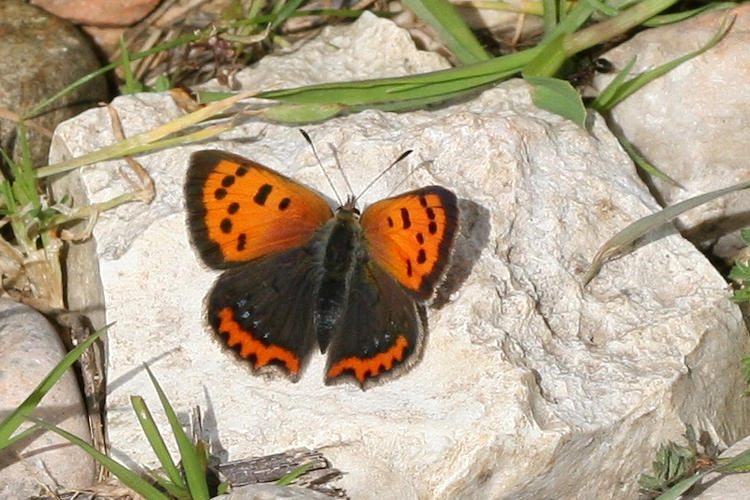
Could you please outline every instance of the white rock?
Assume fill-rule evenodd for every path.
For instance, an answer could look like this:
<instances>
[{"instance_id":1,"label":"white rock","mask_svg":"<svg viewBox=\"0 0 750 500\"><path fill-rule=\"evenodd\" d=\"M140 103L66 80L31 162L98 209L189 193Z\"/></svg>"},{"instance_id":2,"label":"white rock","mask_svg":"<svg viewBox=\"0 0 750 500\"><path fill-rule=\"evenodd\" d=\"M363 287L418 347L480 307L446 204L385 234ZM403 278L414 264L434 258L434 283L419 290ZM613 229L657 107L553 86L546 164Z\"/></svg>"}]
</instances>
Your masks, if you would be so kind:
<instances>
[{"instance_id":1,"label":"white rock","mask_svg":"<svg viewBox=\"0 0 750 500\"><path fill-rule=\"evenodd\" d=\"M680 23L644 31L603 55L620 71L634 56L636 60L631 76L650 70L700 48L714 36L728 11L736 17L731 29L715 47L688 61L649 84L614 108L611 119L644 157L684 186L685 190L655 178L653 182L665 204L672 204L690 197L747 180L750 175L750 165L747 160L747 146L750 142L750 28L750 5L743 5L726 11L717 11ZM721 198L681 216L677 224L690 240L702 245L713 244L718 237L728 235L711 250L720 257L728 257L744 246L737 236L738 230L748 225L750 202L746 192L739 192ZM615 73L597 76L596 85L600 90L614 77Z\"/></svg>"},{"instance_id":2,"label":"white rock","mask_svg":"<svg viewBox=\"0 0 750 500\"><path fill-rule=\"evenodd\" d=\"M580 282L596 249L618 229L658 208L602 121L596 121L591 135L567 121L534 108L527 85L512 80L461 104L405 114L369 111L306 127L340 191L346 192L325 143L334 143L356 193L406 148L416 152L405 164L390 171L365 197L365 204L388 194L418 162L429 159L398 190L436 183L453 188L460 198L462 226L447 284L437 299L442 307L429 309L430 335L422 361L405 376L364 392L354 385L324 386L322 357L315 356L298 384L280 378L252 376L245 365L223 351L201 322L202 299L218 274L203 267L188 243L181 200L182 181L190 152L210 147L241 153L332 196L312 153L294 128L250 121L215 142L159 151L137 158L155 178L158 196L150 208L132 204L104 215L94 231L108 319L117 323L110 331L109 437L116 452L148 465L155 465L127 400L131 394L143 394L158 415L157 401L141 365L149 362L174 405L184 415L196 403L215 412L217 438L233 459L299 447L323 448L332 465L345 473L341 484L352 498L518 498L569 497L631 498L659 443L680 437L687 422L720 442L731 442L750 428L748 402L739 398L744 382L735 357L750 346L738 308L728 300L723 279L694 247L671 230L662 231L636 250L608 263L587 289ZM94 109L57 128L53 160L93 150L112 142L104 112ZM167 95L121 97L114 102L130 135L170 119L176 109ZM116 161L84 169L81 173L89 201L101 201L120 192ZM356 37L359 30L390 22L365 16L354 25L326 30L321 39ZM303 48L287 56L305 61L312 79L343 63L308 58ZM252 81L271 81L283 77L270 68ZM355 59L348 62L360 76L371 62ZM385 53L389 50L384 40L369 40Z\"/></svg>"},{"instance_id":3,"label":"white rock","mask_svg":"<svg viewBox=\"0 0 750 500\"><path fill-rule=\"evenodd\" d=\"M26 399L36 387L64 357L65 350L55 329L41 314L28 306L5 299L0 300L0 421ZM94 460L81 449L51 432L42 432L0 451L0 498L25 498L41 492L45 484L52 492L59 486L71 489L88 487L95 482ZM88 421L76 378L72 371L68 370L42 400L32 415L57 426L91 443ZM28 428L31 424L24 424L17 432Z\"/></svg>"}]
</instances>

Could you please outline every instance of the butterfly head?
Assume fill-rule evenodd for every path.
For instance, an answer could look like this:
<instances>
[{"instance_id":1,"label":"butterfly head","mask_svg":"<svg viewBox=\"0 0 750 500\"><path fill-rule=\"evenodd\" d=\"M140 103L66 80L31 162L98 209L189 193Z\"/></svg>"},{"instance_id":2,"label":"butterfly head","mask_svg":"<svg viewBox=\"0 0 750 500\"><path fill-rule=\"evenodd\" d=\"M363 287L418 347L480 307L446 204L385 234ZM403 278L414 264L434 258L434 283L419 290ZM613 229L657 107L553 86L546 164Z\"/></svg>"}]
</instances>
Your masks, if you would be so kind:
<instances>
[{"instance_id":1,"label":"butterfly head","mask_svg":"<svg viewBox=\"0 0 750 500\"><path fill-rule=\"evenodd\" d=\"M356 205L357 199L355 196L349 195L345 203L337 208L336 213L336 217L341 220L358 221L360 217L360 211Z\"/></svg>"}]
</instances>

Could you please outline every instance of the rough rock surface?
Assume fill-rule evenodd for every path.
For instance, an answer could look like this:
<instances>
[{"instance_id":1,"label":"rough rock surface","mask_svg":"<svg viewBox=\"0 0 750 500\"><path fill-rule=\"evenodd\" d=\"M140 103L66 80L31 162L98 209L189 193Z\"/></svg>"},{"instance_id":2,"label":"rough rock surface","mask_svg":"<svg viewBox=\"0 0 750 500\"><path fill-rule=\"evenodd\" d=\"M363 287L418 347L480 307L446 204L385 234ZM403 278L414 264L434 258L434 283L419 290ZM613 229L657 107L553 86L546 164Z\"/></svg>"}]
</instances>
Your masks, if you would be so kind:
<instances>
[{"instance_id":1,"label":"rough rock surface","mask_svg":"<svg viewBox=\"0 0 750 500\"><path fill-rule=\"evenodd\" d=\"M750 5L742 5L725 11L717 11L681 23L643 31L604 55L619 70L635 57L635 64L630 75L635 75L657 67L700 48L714 36L728 13L736 17L730 30L716 46L688 61L636 92L612 111L612 121L643 156L682 185L684 189L655 178L651 181L664 204L669 205L700 194L748 180L750 165L747 160L747 146L750 142L750 57ZM731 257L742 245L737 234L739 229L750 226L750 199L744 191L718 199L680 216L678 226L688 239L705 247L713 244L712 252L721 257ZM596 84L600 90L614 77L614 73L597 77Z\"/></svg>"},{"instance_id":2,"label":"rough rock surface","mask_svg":"<svg viewBox=\"0 0 750 500\"><path fill-rule=\"evenodd\" d=\"M30 307L5 299L0 299L0 398L0 420L21 404L65 355L65 350L55 329L42 315ZM92 458L81 449L51 432L43 432L24 440L9 448L0 450L0 498L26 498L42 492L44 484L53 492L58 485L68 488L84 488L94 483L94 463ZM90 443L90 432L77 380L73 372L69 370L43 399L33 416L58 426ZM21 429L29 427L25 423Z\"/></svg>"},{"instance_id":3,"label":"rough rock surface","mask_svg":"<svg viewBox=\"0 0 750 500\"><path fill-rule=\"evenodd\" d=\"M152 206L129 205L103 215L95 230L96 245L110 330L109 433L116 454L154 465L127 398L140 393L156 408L157 404L141 364L149 362L176 408L184 414L197 403L211 413L215 440L232 458L276 452L295 447L323 448L334 466L345 473L341 484L353 498L570 498L574 497L633 498L638 475L650 466L655 449L666 439L679 439L687 422L720 442L732 442L749 430L749 402L738 397L744 387L736 356L750 347L739 309L728 300L723 279L694 247L668 227L631 252L608 263L586 289L580 282L597 247L628 223L659 209L601 119L595 120L592 135L561 118L534 108L526 84L513 80L453 106L402 114L368 111L307 127L340 191L346 193L325 143L334 144L356 193L405 149L416 150L410 159L384 176L367 194L364 204L388 195L420 161L430 160L399 186L399 191L435 183L455 190L463 214L451 270L434 306L428 309L430 332L423 358L406 376L364 392L354 385L323 386L323 358L316 355L296 385L283 378L252 376L247 366L220 348L201 320L202 301L217 274L203 267L187 241L181 186L190 152L210 147L243 154L332 196L319 165L295 128L251 121L214 142L159 151L137 158L155 178L158 195ZM388 39L399 32L390 22L365 16L351 26L328 29L318 39L286 56L304 61L311 80L324 79L328 67L347 68L344 77L380 76L367 71L377 63L353 55L346 63L308 57L333 39L356 38L361 30L377 30L383 38L367 40L392 59ZM55 159L88 152L113 142L104 111L92 110L57 128ZM168 95L139 95L116 99L127 136L145 130L178 114ZM82 170L82 184L89 201L103 201L128 188L117 171L122 162L108 162ZM277 82L285 77L272 66L247 69L246 81ZM413 60L412 47L397 60ZM413 71L437 69L424 64Z\"/></svg>"}]
</instances>

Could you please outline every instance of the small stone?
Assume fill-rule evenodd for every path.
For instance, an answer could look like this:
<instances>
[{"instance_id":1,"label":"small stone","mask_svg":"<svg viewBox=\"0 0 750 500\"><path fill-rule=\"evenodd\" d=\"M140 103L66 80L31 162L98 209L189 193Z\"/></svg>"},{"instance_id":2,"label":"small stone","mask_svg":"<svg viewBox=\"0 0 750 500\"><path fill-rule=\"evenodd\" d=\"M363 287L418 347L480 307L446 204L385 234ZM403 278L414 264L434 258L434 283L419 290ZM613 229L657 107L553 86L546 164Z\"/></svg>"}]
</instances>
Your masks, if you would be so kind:
<instances>
[{"instance_id":1,"label":"small stone","mask_svg":"<svg viewBox=\"0 0 750 500\"><path fill-rule=\"evenodd\" d=\"M66 353L57 333L50 323L37 311L25 305L5 299L0 299L0 390L0 419L8 414L24 401L36 387L62 359ZM39 493L44 484L53 492L59 487L70 488L86 488L95 482L94 460L80 448L52 432L44 431L0 451L0 498L25 498ZM71 433L91 444L87 417L76 377L70 368L46 395L32 415ZM28 428L31 424L23 424L19 431Z\"/></svg>"},{"instance_id":2,"label":"small stone","mask_svg":"<svg viewBox=\"0 0 750 500\"><path fill-rule=\"evenodd\" d=\"M31 3L37 5L61 18L69 20L76 23L100 26L129 26L139 21L145 17L159 4L160 0L113 0L101 1L81 0L31 0Z\"/></svg>"},{"instance_id":3,"label":"small stone","mask_svg":"<svg viewBox=\"0 0 750 500\"><path fill-rule=\"evenodd\" d=\"M0 5L0 31L2 38L0 45L0 107L21 114L41 103L85 75L99 68L99 63L89 43L73 25L21 0L1 0ZM107 98L107 89L104 77L99 77L62 97L48 108L46 112L31 121L52 131L59 123ZM21 148L17 133L17 124L10 121L0 119L0 147L10 154L16 162L21 159ZM46 165L50 141L48 136L29 128L28 135L33 166Z\"/></svg>"}]
</instances>

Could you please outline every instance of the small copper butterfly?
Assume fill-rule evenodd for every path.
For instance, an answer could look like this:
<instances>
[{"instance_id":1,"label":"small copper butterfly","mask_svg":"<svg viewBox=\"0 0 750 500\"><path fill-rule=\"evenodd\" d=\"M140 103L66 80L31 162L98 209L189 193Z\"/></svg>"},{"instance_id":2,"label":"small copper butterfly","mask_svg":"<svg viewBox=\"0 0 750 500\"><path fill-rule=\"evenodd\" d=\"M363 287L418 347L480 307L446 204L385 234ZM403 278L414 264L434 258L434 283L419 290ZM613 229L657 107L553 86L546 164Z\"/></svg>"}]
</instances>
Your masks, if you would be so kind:
<instances>
[{"instance_id":1,"label":"small copper butterfly","mask_svg":"<svg viewBox=\"0 0 750 500\"><path fill-rule=\"evenodd\" d=\"M191 156L185 187L188 229L202 261L214 269L225 269L206 298L208 323L238 355L252 361L255 369L271 364L279 365L295 381L316 343L323 353L327 352L326 384L353 376L362 387L388 373L399 373L415 363L426 329L419 307L432 295L447 266L458 227L457 198L451 191L439 186L429 186L376 202L360 213L352 196L334 212L321 195L285 176L244 157L217 150L200 150Z\"/></svg>"}]
</instances>

